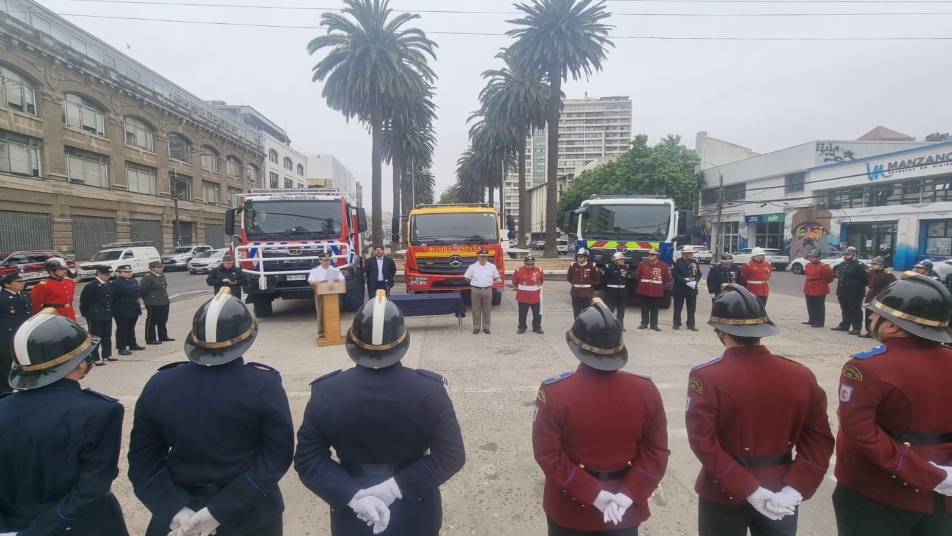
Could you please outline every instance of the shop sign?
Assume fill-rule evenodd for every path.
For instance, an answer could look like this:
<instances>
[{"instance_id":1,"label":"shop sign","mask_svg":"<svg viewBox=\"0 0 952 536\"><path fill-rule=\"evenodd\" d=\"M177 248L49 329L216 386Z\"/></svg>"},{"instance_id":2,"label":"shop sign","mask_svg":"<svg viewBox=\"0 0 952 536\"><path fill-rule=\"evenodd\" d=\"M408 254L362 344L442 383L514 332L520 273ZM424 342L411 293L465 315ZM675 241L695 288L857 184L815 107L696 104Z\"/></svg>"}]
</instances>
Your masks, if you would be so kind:
<instances>
[{"instance_id":1,"label":"shop sign","mask_svg":"<svg viewBox=\"0 0 952 536\"><path fill-rule=\"evenodd\" d=\"M759 223L784 222L784 213L778 213L776 214L746 215L745 216L745 223Z\"/></svg>"},{"instance_id":2,"label":"shop sign","mask_svg":"<svg viewBox=\"0 0 952 536\"><path fill-rule=\"evenodd\" d=\"M866 173L869 181L874 181L883 178L889 178L895 173L901 173L908 170L916 168L947 166L952 165L952 151L924 156L912 157L893 161L885 163L866 164Z\"/></svg>"}]
</instances>

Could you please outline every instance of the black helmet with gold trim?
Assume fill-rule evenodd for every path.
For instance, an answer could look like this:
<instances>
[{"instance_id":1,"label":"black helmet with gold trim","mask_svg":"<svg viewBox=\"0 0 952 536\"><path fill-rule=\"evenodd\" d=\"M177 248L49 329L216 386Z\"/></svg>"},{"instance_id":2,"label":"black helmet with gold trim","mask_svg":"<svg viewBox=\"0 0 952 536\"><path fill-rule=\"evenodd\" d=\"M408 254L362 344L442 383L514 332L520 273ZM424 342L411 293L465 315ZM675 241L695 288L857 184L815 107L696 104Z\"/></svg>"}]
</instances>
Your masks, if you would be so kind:
<instances>
[{"instance_id":1,"label":"black helmet with gold trim","mask_svg":"<svg viewBox=\"0 0 952 536\"><path fill-rule=\"evenodd\" d=\"M866 308L893 323L912 335L926 339L941 342L952 342L952 333L949 328L950 315L952 315L952 295L947 288L933 278L917 274L913 274L889 285L878 294Z\"/></svg>"},{"instance_id":2,"label":"black helmet with gold trim","mask_svg":"<svg viewBox=\"0 0 952 536\"><path fill-rule=\"evenodd\" d=\"M757 338L779 334L779 329L769 318L761 301L741 285L733 284L724 285L722 292L713 300L711 316L707 323L716 329L735 336Z\"/></svg>"},{"instance_id":3,"label":"black helmet with gold trim","mask_svg":"<svg viewBox=\"0 0 952 536\"><path fill-rule=\"evenodd\" d=\"M9 377L9 383L14 389L27 390L49 385L65 377L77 367L83 360L91 361L95 356L94 352L100 343L99 337L92 337L75 322L66 317L58 315L55 309L47 308L26 320L15 333L12 346L15 358Z\"/></svg>"},{"instance_id":4,"label":"black helmet with gold trim","mask_svg":"<svg viewBox=\"0 0 952 536\"><path fill-rule=\"evenodd\" d=\"M598 370L611 371L619 370L628 363L628 353L623 341L623 324L608 308L600 299L596 298L591 306L583 310L576 319L571 329L566 332L566 340L570 349L577 358L583 363Z\"/></svg>"},{"instance_id":5,"label":"black helmet with gold trim","mask_svg":"<svg viewBox=\"0 0 952 536\"><path fill-rule=\"evenodd\" d=\"M364 304L355 314L351 328L347 332L345 347L348 354L354 362L361 366L375 369L387 367L400 361L409 348L409 334L405 326L403 314L395 304L387 298L386 292L382 289L377 291L375 296Z\"/></svg>"},{"instance_id":6,"label":"black helmet with gold trim","mask_svg":"<svg viewBox=\"0 0 952 536\"><path fill-rule=\"evenodd\" d=\"M192 361L200 365L209 366L223 365L241 357L252 345L258 333L258 325L244 304L238 299L232 296L228 287L222 287L216 296L202 305L193 316L192 329L187 337L184 345L186 356Z\"/></svg>"}]
</instances>

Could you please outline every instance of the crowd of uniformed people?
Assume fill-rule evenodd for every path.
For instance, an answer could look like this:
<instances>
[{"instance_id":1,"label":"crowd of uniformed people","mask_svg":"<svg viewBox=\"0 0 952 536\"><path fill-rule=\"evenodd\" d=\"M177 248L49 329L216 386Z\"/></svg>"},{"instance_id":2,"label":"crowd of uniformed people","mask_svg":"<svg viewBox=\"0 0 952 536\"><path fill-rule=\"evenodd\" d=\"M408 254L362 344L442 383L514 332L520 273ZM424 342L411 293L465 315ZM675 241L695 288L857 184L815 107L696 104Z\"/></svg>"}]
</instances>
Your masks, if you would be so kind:
<instances>
[{"instance_id":1,"label":"crowd of uniformed people","mask_svg":"<svg viewBox=\"0 0 952 536\"><path fill-rule=\"evenodd\" d=\"M184 346L187 360L165 365L149 380L136 400L128 452L128 475L136 496L152 515L146 536L275 536L283 534L283 497L278 483L293 464L302 483L330 506L331 535L438 536L444 517L439 487L462 469L465 459L462 433L441 375L401 365L411 340L400 310L381 288L357 311L347 334L345 350L357 366L315 379L295 444L289 401L277 369L242 359L257 337L259 324L232 291L226 273L216 294L196 311ZM735 268L724 259L707 277L714 298L708 323L725 349L723 356L693 368L687 376L687 442L699 460L697 525L699 536L791 536L796 534L801 502L815 496L836 449L834 508L839 536L948 536L952 531L952 411L948 411L948 387L952 374L950 291L927 275L913 274L890 283L873 274L882 290L864 300L868 333L884 345L853 356L842 369L838 390L839 433L835 441L828 419L826 395L808 367L771 353L761 340L780 331L765 311L770 265ZM109 331L85 314L97 307L115 312L121 296L132 299L120 267L120 280L91 282L83 315L90 322L88 332L76 324L69 295L43 294L30 303L16 274L3 278L0 342L14 363L6 377L15 392L0 394L0 536L64 535L119 536L128 534L120 506L109 488L117 476L124 410L115 398L80 387L80 382L103 355ZM592 286L602 279L610 290L628 282L623 255L601 274L582 251L569 271L575 319L564 339L580 363L576 370L542 381L535 400L531 427L534 457L545 476L542 504L550 536L633 535L650 516L649 499L665 475L669 454L668 422L659 391L650 378L624 370L630 353L623 336L624 299L609 291L605 301L593 298ZM694 307L701 274L688 249L671 270L653 254L639 266L639 293L652 299L672 276L688 309L686 328L695 329ZM527 330L527 311L533 310L533 331L541 332L541 273L529 258L514 279L520 305L519 334ZM643 311L641 327L657 328L651 304ZM146 340L169 340L159 321ZM856 328L853 303L844 305L844 321ZM116 332L116 339L135 346L134 332ZM818 280L830 284L830 274L818 269ZM167 318L167 310L151 313L155 319ZM67 281L56 269L50 279Z\"/></svg>"}]
</instances>

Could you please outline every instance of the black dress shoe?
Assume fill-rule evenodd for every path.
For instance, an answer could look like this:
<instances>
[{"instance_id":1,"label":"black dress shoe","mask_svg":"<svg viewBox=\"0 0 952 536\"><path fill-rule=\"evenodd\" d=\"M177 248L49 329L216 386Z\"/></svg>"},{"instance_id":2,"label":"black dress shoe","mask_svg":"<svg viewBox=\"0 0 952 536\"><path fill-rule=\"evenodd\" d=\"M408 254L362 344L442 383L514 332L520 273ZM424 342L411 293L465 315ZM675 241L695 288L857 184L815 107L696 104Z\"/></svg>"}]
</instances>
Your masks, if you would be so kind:
<instances>
[{"instance_id":1,"label":"black dress shoe","mask_svg":"<svg viewBox=\"0 0 952 536\"><path fill-rule=\"evenodd\" d=\"M678 325L676 325L671 328L674 330L680 330L680 326Z\"/></svg>"},{"instance_id":2,"label":"black dress shoe","mask_svg":"<svg viewBox=\"0 0 952 536\"><path fill-rule=\"evenodd\" d=\"M147 341L146 344L149 345L160 345L161 343L161 341Z\"/></svg>"},{"instance_id":3,"label":"black dress shoe","mask_svg":"<svg viewBox=\"0 0 952 536\"><path fill-rule=\"evenodd\" d=\"M810 327L815 328L822 328L825 326L821 325L810 325Z\"/></svg>"},{"instance_id":4,"label":"black dress shoe","mask_svg":"<svg viewBox=\"0 0 952 536\"><path fill-rule=\"evenodd\" d=\"M644 330L648 328L648 326L646 325L641 325L637 328L640 330Z\"/></svg>"},{"instance_id":5,"label":"black dress shoe","mask_svg":"<svg viewBox=\"0 0 952 536\"><path fill-rule=\"evenodd\" d=\"M655 326L654 326L650 328L651 330L660 332L661 331L662 331L659 327Z\"/></svg>"},{"instance_id":6,"label":"black dress shoe","mask_svg":"<svg viewBox=\"0 0 952 536\"><path fill-rule=\"evenodd\" d=\"M93 365L96 366L102 366L106 365L106 362L101 360L95 360L97 361L93 361Z\"/></svg>"},{"instance_id":7,"label":"black dress shoe","mask_svg":"<svg viewBox=\"0 0 952 536\"><path fill-rule=\"evenodd\" d=\"M544 334L544 331L540 328L532 329L533 333L540 334Z\"/></svg>"},{"instance_id":8,"label":"black dress shoe","mask_svg":"<svg viewBox=\"0 0 952 536\"><path fill-rule=\"evenodd\" d=\"M491 334L491 333L490 329L486 328L484 328L483 331L486 334Z\"/></svg>"},{"instance_id":9,"label":"black dress shoe","mask_svg":"<svg viewBox=\"0 0 952 536\"><path fill-rule=\"evenodd\" d=\"M687 328L688 330L697 332L699 330L696 327L692 326L688 326Z\"/></svg>"},{"instance_id":10,"label":"black dress shoe","mask_svg":"<svg viewBox=\"0 0 952 536\"><path fill-rule=\"evenodd\" d=\"M172 342L176 340L177 339L171 338L162 338L158 340L161 342Z\"/></svg>"},{"instance_id":11,"label":"black dress shoe","mask_svg":"<svg viewBox=\"0 0 952 536\"><path fill-rule=\"evenodd\" d=\"M117 352L120 355L132 355L132 352L126 349L122 349Z\"/></svg>"},{"instance_id":12,"label":"black dress shoe","mask_svg":"<svg viewBox=\"0 0 952 536\"><path fill-rule=\"evenodd\" d=\"M858 336L861 338L865 338L869 339L873 337L868 333L866 333Z\"/></svg>"},{"instance_id":13,"label":"black dress shoe","mask_svg":"<svg viewBox=\"0 0 952 536\"><path fill-rule=\"evenodd\" d=\"M142 346L137 345L135 346L130 346L129 350L144 350L147 348Z\"/></svg>"},{"instance_id":14,"label":"black dress shoe","mask_svg":"<svg viewBox=\"0 0 952 536\"><path fill-rule=\"evenodd\" d=\"M801 322L801 324L806 325L811 325L813 324L809 321L804 321L806 322Z\"/></svg>"},{"instance_id":15,"label":"black dress shoe","mask_svg":"<svg viewBox=\"0 0 952 536\"><path fill-rule=\"evenodd\" d=\"M854 335L858 336L862 334L861 333L859 330L851 330L847 333L850 335Z\"/></svg>"},{"instance_id":16,"label":"black dress shoe","mask_svg":"<svg viewBox=\"0 0 952 536\"><path fill-rule=\"evenodd\" d=\"M524 334L526 330L525 328L521 328L517 329L517 334Z\"/></svg>"},{"instance_id":17,"label":"black dress shoe","mask_svg":"<svg viewBox=\"0 0 952 536\"><path fill-rule=\"evenodd\" d=\"M110 356L106 356L102 359L104 359L108 361L112 361L114 362L119 360Z\"/></svg>"},{"instance_id":18,"label":"black dress shoe","mask_svg":"<svg viewBox=\"0 0 952 536\"><path fill-rule=\"evenodd\" d=\"M474 329L473 332L474 335L476 335L480 333L480 330L478 329Z\"/></svg>"},{"instance_id":19,"label":"black dress shoe","mask_svg":"<svg viewBox=\"0 0 952 536\"><path fill-rule=\"evenodd\" d=\"M849 329L848 327L836 326L837 327L829 328L833 331L849 331Z\"/></svg>"}]
</instances>

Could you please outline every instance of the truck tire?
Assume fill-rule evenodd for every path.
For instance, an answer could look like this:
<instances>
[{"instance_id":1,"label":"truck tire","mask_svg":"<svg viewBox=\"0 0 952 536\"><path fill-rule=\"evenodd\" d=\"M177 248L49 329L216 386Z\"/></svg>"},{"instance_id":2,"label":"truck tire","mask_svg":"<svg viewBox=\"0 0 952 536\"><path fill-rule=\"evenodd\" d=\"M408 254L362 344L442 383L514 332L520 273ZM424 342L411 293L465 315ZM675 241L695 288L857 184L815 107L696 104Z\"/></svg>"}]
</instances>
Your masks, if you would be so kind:
<instances>
[{"instance_id":1,"label":"truck tire","mask_svg":"<svg viewBox=\"0 0 952 536\"><path fill-rule=\"evenodd\" d=\"M273 298L270 296L262 294L254 297L253 302L253 307L255 316L260 318L272 316L273 312L273 306L272 308Z\"/></svg>"},{"instance_id":2,"label":"truck tire","mask_svg":"<svg viewBox=\"0 0 952 536\"><path fill-rule=\"evenodd\" d=\"M501 304L502 296L502 291L498 289L493 289L492 293L491 306L497 306Z\"/></svg>"},{"instance_id":3,"label":"truck tire","mask_svg":"<svg viewBox=\"0 0 952 536\"><path fill-rule=\"evenodd\" d=\"M365 288L365 275L362 269L356 268L350 271L350 275L345 276L346 288L346 292L341 298L341 306L343 311L357 311L365 302L364 296Z\"/></svg>"}]
</instances>

